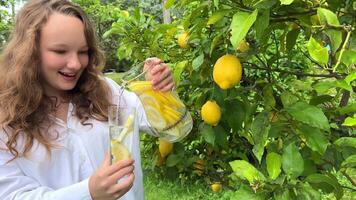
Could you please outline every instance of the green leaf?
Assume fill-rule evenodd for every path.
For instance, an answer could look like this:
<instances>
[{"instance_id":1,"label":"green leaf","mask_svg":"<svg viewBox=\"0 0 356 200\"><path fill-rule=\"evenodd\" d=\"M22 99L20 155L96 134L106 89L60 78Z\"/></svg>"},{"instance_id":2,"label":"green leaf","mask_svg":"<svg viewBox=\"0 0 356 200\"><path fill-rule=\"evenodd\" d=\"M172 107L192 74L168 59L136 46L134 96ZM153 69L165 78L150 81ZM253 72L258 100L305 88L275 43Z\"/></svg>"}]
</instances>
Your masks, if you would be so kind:
<instances>
[{"instance_id":1,"label":"green leaf","mask_svg":"<svg viewBox=\"0 0 356 200\"><path fill-rule=\"evenodd\" d=\"M292 50L296 43L298 36L300 32L300 29L294 29L289 32L288 33L286 36L286 48L287 52L290 52Z\"/></svg>"},{"instance_id":2,"label":"green leaf","mask_svg":"<svg viewBox=\"0 0 356 200\"><path fill-rule=\"evenodd\" d=\"M211 126L204 124L206 123L201 123L201 125L199 127L199 131L203 136L203 137L206 142L211 144L214 145L215 141L215 134L214 130Z\"/></svg>"},{"instance_id":3,"label":"green leaf","mask_svg":"<svg viewBox=\"0 0 356 200\"><path fill-rule=\"evenodd\" d=\"M216 12L212 14L212 15L209 19L207 23L207 25L211 25L216 23L217 22L225 16L230 12L232 11L230 10L220 10Z\"/></svg>"},{"instance_id":4,"label":"green leaf","mask_svg":"<svg viewBox=\"0 0 356 200\"><path fill-rule=\"evenodd\" d=\"M218 45L222 35L222 33L219 33L218 35L214 37L211 43L210 48L209 55L211 56L213 52Z\"/></svg>"},{"instance_id":5,"label":"green leaf","mask_svg":"<svg viewBox=\"0 0 356 200\"><path fill-rule=\"evenodd\" d=\"M235 192L233 196L233 199L250 200L265 200L266 198L266 196L265 195L261 193L257 193L252 190L249 186L245 185L241 185L239 189L236 191Z\"/></svg>"},{"instance_id":6,"label":"green leaf","mask_svg":"<svg viewBox=\"0 0 356 200\"><path fill-rule=\"evenodd\" d=\"M263 174L252 165L248 162L244 160L236 160L229 163L233 170L234 174L242 179L245 179L249 181L249 183L253 183L255 181L265 181L265 178Z\"/></svg>"},{"instance_id":7,"label":"green leaf","mask_svg":"<svg viewBox=\"0 0 356 200\"><path fill-rule=\"evenodd\" d=\"M347 117L342 125L345 126L355 126L356 124L356 112L353 117Z\"/></svg>"},{"instance_id":8,"label":"green leaf","mask_svg":"<svg viewBox=\"0 0 356 200\"><path fill-rule=\"evenodd\" d=\"M270 84L265 87L264 86L263 92L264 100L265 110L269 111L273 109L275 106L276 102L273 95L273 89L271 85Z\"/></svg>"},{"instance_id":9,"label":"green leaf","mask_svg":"<svg viewBox=\"0 0 356 200\"><path fill-rule=\"evenodd\" d=\"M342 61L345 65L350 67L351 65L356 64L356 51L350 50L344 50L341 60L341 63ZM355 72L354 74L356 74Z\"/></svg>"},{"instance_id":10,"label":"green leaf","mask_svg":"<svg viewBox=\"0 0 356 200\"><path fill-rule=\"evenodd\" d=\"M328 24L338 26L340 25L337 15L331 11L327 9L319 7L317 11L321 24L326 25L324 24ZM342 42L342 31L330 29L325 31L331 41L332 51L335 52L340 46Z\"/></svg>"},{"instance_id":11,"label":"green leaf","mask_svg":"<svg viewBox=\"0 0 356 200\"><path fill-rule=\"evenodd\" d=\"M342 162L341 166L344 167L351 168L355 168L356 166L356 155L352 155L348 157L345 159L346 160Z\"/></svg>"},{"instance_id":12,"label":"green leaf","mask_svg":"<svg viewBox=\"0 0 356 200\"><path fill-rule=\"evenodd\" d=\"M312 126L315 127L319 128L323 130L330 131L330 126L328 120L321 109L315 106L310 105L304 102L297 102L297 103L293 105L290 107L286 108L286 111L296 120Z\"/></svg>"},{"instance_id":13,"label":"green leaf","mask_svg":"<svg viewBox=\"0 0 356 200\"><path fill-rule=\"evenodd\" d=\"M257 9L269 9L273 7L278 1L279 0L259 0L253 7Z\"/></svg>"},{"instance_id":14,"label":"green leaf","mask_svg":"<svg viewBox=\"0 0 356 200\"><path fill-rule=\"evenodd\" d=\"M329 89L334 88L341 88L351 92L353 87L344 80L339 80L337 81L326 81L320 82L316 84L313 86L316 91L320 94L324 94L328 92Z\"/></svg>"},{"instance_id":15,"label":"green leaf","mask_svg":"<svg viewBox=\"0 0 356 200\"><path fill-rule=\"evenodd\" d=\"M227 102L226 106L230 109L235 111L237 112L226 112L226 115L227 121L229 125L232 129L233 131L237 132L241 130L242 130L242 125L244 121L246 113L246 108L244 103L240 101L236 100L235 100L231 102Z\"/></svg>"},{"instance_id":16,"label":"green leaf","mask_svg":"<svg viewBox=\"0 0 356 200\"><path fill-rule=\"evenodd\" d=\"M330 102L334 97L329 95L319 95L321 96L316 96L311 99L309 103L310 105L314 105L315 106L326 102Z\"/></svg>"},{"instance_id":17,"label":"green leaf","mask_svg":"<svg viewBox=\"0 0 356 200\"><path fill-rule=\"evenodd\" d=\"M237 12L233 17L233 18L232 22L230 26L231 30L231 36L230 40L235 50L238 46L239 46L240 42L244 39L248 32L251 27L257 18L258 10L255 10L255 11L250 14L251 13L243 12Z\"/></svg>"},{"instance_id":18,"label":"green leaf","mask_svg":"<svg viewBox=\"0 0 356 200\"><path fill-rule=\"evenodd\" d=\"M307 48L310 55L314 60L321 64L325 65L327 64L329 59L328 50L326 47L324 47L317 42L313 37L310 37L309 41L307 44Z\"/></svg>"},{"instance_id":19,"label":"green leaf","mask_svg":"<svg viewBox=\"0 0 356 200\"><path fill-rule=\"evenodd\" d=\"M258 40L260 40L262 39L264 34L265 34L265 30L267 29L269 25L270 15L270 11L268 8L267 10L263 10L259 16L258 14L257 20L255 22L255 26L256 36Z\"/></svg>"},{"instance_id":20,"label":"green leaf","mask_svg":"<svg viewBox=\"0 0 356 200\"><path fill-rule=\"evenodd\" d=\"M174 5L175 1L176 0L167 0L164 6L166 8L164 9L169 9L170 7Z\"/></svg>"},{"instance_id":21,"label":"green leaf","mask_svg":"<svg viewBox=\"0 0 356 200\"><path fill-rule=\"evenodd\" d=\"M281 172L281 156L278 154L274 152L270 152L272 153L268 153L266 159L267 170L270 177L273 180L277 178Z\"/></svg>"},{"instance_id":22,"label":"green leaf","mask_svg":"<svg viewBox=\"0 0 356 200\"><path fill-rule=\"evenodd\" d=\"M181 160L181 159L178 155L174 154L171 154L167 157L166 164L168 167L172 167L178 164Z\"/></svg>"},{"instance_id":23,"label":"green leaf","mask_svg":"<svg viewBox=\"0 0 356 200\"><path fill-rule=\"evenodd\" d=\"M298 97L295 96L295 95L288 91L284 91L284 93L283 91L281 95L280 95L282 103L285 108L290 106L294 104L298 101Z\"/></svg>"},{"instance_id":24,"label":"green leaf","mask_svg":"<svg viewBox=\"0 0 356 200\"><path fill-rule=\"evenodd\" d=\"M303 184L299 186L297 192L298 190L296 199L311 200L321 200L322 198L322 197L319 191L314 190L310 185L306 184Z\"/></svg>"},{"instance_id":25,"label":"green leaf","mask_svg":"<svg viewBox=\"0 0 356 200\"><path fill-rule=\"evenodd\" d=\"M340 147L352 147L356 148L356 138L352 137L342 137L338 139L333 143L336 145Z\"/></svg>"},{"instance_id":26,"label":"green leaf","mask_svg":"<svg viewBox=\"0 0 356 200\"><path fill-rule=\"evenodd\" d=\"M173 74L173 76L176 86L179 86L181 79L181 75L185 68L188 63L188 61L184 60L186 61L182 61L178 63L174 69Z\"/></svg>"},{"instance_id":27,"label":"green leaf","mask_svg":"<svg viewBox=\"0 0 356 200\"><path fill-rule=\"evenodd\" d=\"M203 53L201 54L193 60L192 64L193 70L198 71L201 65L203 64L204 60L204 55Z\"/></svg>"},{"instance_id":28,"label":"green leaf","mask_svg":"<svg viewBox=\"0 0 356 200\"><path fill-rule=\"evenodd\" d=\"M283 5L291 5L289 4L293 3L294 0L280 0L282 6Z\"/></svg>"},{"instance_id":29,"label":"green leaf","mask_svg":"<svg viewBox=\"0 0 356 200\"><path fill-rule=\"evenodd\" d=\"M340 25L337 15L331 11L327 9L319 7L317 10L317 13L320 19L322 25L323 24L328 24L337 26Z\"/></svg>"},{"instance_id":30,"label":"green leaf","mask_svg":"<svg viewBox=\"0 0 356 200\"><path fill-rule=\"evenodd\" d=\"M303 124L299 126L299 130L301 134L305 137L307 146L311 148L312 150L317 152L321 155L324 155L325 152L329 144L330 144L326 137L325 137L323 132L318 129L311 127Z\"/></svg>"},{"instance_id":31,"label":"green leaf","mask_svg":"<svg viewBox=\"0 0 356 200\"><path fill-rule=\"evenodd\" d=\"M272 200L289 200L291 199L289 190L288 189L287 187L286 189L282 191L280 190L276 192L273 193L274 197L274 199Z\"/></svg>"},{"instance_id":32,"label":"green leaf","mask_svg":"<svg viewBox=\"0 0 356 200\"><path fill-rule=\"evenodd\" d=\"M263 112L259 114L258 114L254 120L251 127L252 137L254 141L254 146L252 151L258 160L260 163L264 152L264 148L268 138L269 128L270 130L270 125L268 121L268 114L267 112Z\"/></svg>"},{"instance_id":33,"label":"green leaf","mask_svg":"<svg viewBox=\"0 0 356 200\"><path fill-rule=\"evenodd\" d=\"M325 193L329 193L334 192L335 195L337 199L340 199L342 197L343 193L342 189L337 179L333 176L329 174L329 175L320 174L316 173L317 174L313 174L306 177L305 181L309 182L314 188L320 189L324 191Z\"/></svg>"},{"instance_id":34,"label":"green leaf","mask_svg":"<svg viewBox=\"0 0 356 200\"><path fill-rule=\"evenodd\" d=\"M228 135L224 129L221 125L219 125L213 128L215 133L218 133L218 137L215 137L215 144L218 145L224 149L228 150L229 148L228 139Z\"/></svg>"},{"instance_id":35,"label":"green leaf","mask_svg":"<svg viewBox=\"0 0 356 200\"><path fill-rule=\"evenodd\" d=\"M354 72L350 74L344 79L347 84L350 85L351 82L355 80L356 80L356 72ZM356 54L355 56L355 61L356 59Z\"/></svg>"},{"instance_id":36,"label":"green leaf","mask_svg":"<svg viewBox=\"0 0 356 200\"><path fill-rule=\"evenodd\" d=\"M339 113L342 115L347 113L351 113L356 112L356 102L355 102L353 103L352 103L344 107L338 108L337 111Z\"/></svg>"},{"instance_id":37,"label":"green leaf","mask_svg":"<svg viewBox=\"0 0 356 200\"><path fill-rule=\"evenodd\" d=\"M283 170L293 178L297 178L300 174L301 175L304 169L304 161L297 147L294 143L291 143L285 148L282 156L282 164Z\"/></svg>"}]
</instances>

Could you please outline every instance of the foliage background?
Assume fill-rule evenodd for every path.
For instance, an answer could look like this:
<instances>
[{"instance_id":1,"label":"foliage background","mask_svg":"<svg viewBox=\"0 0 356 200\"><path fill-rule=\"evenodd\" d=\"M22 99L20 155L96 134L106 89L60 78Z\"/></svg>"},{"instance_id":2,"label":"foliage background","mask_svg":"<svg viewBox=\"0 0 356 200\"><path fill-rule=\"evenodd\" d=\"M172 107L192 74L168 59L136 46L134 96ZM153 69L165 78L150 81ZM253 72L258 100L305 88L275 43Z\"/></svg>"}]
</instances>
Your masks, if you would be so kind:
<instances>
[{"instance_id":1,"label":"foliage background","mask_svg":"<svg viewBox=\"0 0 356 200\"><path fill-rule=\"evenodd\" d=\"M119 71L127 71L131 64L142 61L147 57L158 56L168 63L172 69L177 85L177 91L194 118L194 129L185 140L174 144L174 150L162 164L159 160L156 139L142 135L142 145L145 167L153 173L156 178L178 179L181 183L202 182L209 184L219 181L228 192L228 198L239 199L322 199L326 193L331 198L338 199L355 196L356 186L355 168L356 164L356 101L355 96L356 64L356 2L352 0L186 0L179 1L167 0L163 6L162 1L122 1L76 0L91 16L97 28L97 32L107 56L107 68L113 68ZM222 90L213 82L212 72L215 61L226 53L238 56L243 64L244 71L241 83L230 90ZM200 116L200 108L208 100L215 100L222 108L222 118L218 126L211 126L204 123ZM13 19L7 11L0 9L0 46L8 36ZM183 32L189 32L189 48L181 49L176 43L177 36ZM172 19L172 24L162 24L162 8L169 9ZM243 38L251 45L247 52L238 51L237 47ZM11 7L11 1L0 1L1 6ZM203 165L196 167L197 160L203 160Z\"/></svg>"}]
</instances>

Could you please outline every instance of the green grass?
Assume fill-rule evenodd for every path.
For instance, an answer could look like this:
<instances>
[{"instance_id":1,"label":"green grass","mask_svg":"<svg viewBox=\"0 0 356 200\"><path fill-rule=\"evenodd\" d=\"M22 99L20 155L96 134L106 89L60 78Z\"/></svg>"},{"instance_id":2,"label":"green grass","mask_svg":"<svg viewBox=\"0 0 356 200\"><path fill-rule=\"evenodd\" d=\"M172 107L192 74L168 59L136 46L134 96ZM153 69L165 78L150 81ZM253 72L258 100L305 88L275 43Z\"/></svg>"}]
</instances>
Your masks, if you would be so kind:
<instances>
[{"instance_id":1,"label":"green grass","mask_svg":"<svg viewBox=\"0 0 356 200\"><path fill-rule=\"evenodd\" d=\"M214 193L210 190L210 186L205 183L187 183L183 184L177 180L177 181L166 180L155 177L153 173L145 170L144 175L145 199L148 200L191 200L203 199L206 200L213 200L220 199L225 200L232 199L228 196L231 196L231 192L223 190L218 193Z\"/></svg>"},{"instance_id":2,"label":"green grass","mask_svg":"<svg viewBox=\"0 0 356 200\"><path fill-rule=\"evenodd\" d=\"M177 180L171 180L159 178L157 174L156 176L153 171L149 170L144 170L144 176L145 198L147 200L195 200L199 199L210 200L217 200L215 199L224 200L228 200L233 199L233 191L223 188L221 192L217 193L213 193L210 188L209 184L202 182L190 182L182 183ZM341 200L355 200L356 193L346 189L344 189L344 195ZM337 200L333 194L327 194L322 196L322 200ZM345 182L345 186L350 184L348 183ZM342 179L341 183L342 182L347 180Z\"/></svg>"}]
</instances>

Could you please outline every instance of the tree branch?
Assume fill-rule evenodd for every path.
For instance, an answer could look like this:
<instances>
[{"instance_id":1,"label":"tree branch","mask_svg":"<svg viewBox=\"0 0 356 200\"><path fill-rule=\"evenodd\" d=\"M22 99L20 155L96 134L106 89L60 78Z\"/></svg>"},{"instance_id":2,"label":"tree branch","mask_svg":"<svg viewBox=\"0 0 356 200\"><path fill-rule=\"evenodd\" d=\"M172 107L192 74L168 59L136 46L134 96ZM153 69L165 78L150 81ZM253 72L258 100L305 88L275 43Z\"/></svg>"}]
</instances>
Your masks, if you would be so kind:
<instances>
[{"instance_id":1,"label":"tree branch","mask_svg":"<svg viewBox=\"0 0 356 200\"><path fill-rule=\"evenodd\" d=\"M341 172L348 180L352 185L356 187L356 183L346 172L341 170Z\"/></svg>"},{"instance_id":2,"label":"tree branch","mask_svg":"<svg viewBox=\"0 0 356 200\"><path fill-rule=\"evenodd\" d=\"M295 72L286 70L278 69L271 69L267 67L260 67L253 63L247 62L243 62L245 63L251 66L249 67L252 69L266 70L265 71L277 72L291 74L299 76L319 77L336 78L337 78L341 75L335 73L333 74L314 74L299 72Z\"/></svg>"}]
</instances>

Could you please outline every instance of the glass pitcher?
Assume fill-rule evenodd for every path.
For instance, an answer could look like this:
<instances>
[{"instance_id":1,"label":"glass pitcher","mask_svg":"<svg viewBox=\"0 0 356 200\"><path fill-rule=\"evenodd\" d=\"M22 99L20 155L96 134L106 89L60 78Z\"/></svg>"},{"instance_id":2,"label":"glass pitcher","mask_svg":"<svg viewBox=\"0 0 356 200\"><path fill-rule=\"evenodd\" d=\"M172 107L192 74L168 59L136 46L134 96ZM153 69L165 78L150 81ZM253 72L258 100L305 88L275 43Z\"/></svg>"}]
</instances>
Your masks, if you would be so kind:
<instances>
[{"instance_id":1,"label":"glass pitcher","mask_svg":"<svg viewBox=\"0 0 356 200\"><path fill-rule=\"evenodd\" d=\"M144 70L144 61L132 67L129 71L124 74L121 85L124 88L135 93L139 98L142 104L153 134L170 142L176 142L182 139L192 130L193 124L192 118L186 107L180 99L175 90L175 89L165 92L153 89L151 81L145 80L147 70Z\"/></svg>"}]
</instances>

